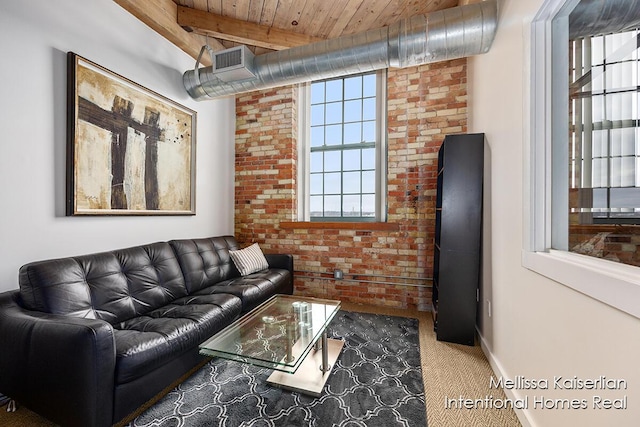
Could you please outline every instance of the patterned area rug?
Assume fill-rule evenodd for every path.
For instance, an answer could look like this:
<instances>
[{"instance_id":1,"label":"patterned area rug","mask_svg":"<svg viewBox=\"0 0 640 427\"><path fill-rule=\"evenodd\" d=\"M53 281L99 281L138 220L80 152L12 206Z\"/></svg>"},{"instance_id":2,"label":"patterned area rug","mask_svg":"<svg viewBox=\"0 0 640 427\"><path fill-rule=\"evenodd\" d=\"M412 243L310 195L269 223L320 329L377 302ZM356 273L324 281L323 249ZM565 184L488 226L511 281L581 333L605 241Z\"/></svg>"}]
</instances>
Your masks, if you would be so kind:
<instances>
[{"instance_id":1,"label":"patterned area rug","mask_svg":"<svg viewBox=\"0 0 640 427\"><path fill-rule=\"evenodd\" d=\"M210 362L130 423L129 427L223 426L227 427L254 426L258 427L277 426L353 427L360 426L427 426L419 348L417 319L340 311L329 326L329 337L345 340L345 345L321 396L316 398L270 386L265 383L272 370L216 358Z\"/></svg>"}]
</instances>

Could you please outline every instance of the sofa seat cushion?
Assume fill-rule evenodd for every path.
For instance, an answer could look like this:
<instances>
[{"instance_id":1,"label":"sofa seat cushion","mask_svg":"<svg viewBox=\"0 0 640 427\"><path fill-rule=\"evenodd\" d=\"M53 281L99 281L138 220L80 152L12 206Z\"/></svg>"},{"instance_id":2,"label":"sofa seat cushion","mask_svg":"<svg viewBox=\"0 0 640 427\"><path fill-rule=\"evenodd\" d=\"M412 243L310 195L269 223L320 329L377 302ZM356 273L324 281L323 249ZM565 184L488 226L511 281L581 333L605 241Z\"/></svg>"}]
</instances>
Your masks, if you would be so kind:
<instances>
[{"instance_id":1,"label":"sofa seat cushion","mask_svg":"<svg viewBox=\"0 0 640 427\"><path fill-rule=\"evenodd\" d=\"M116 384L122 384L143 376L200 344L234 320L240 315L242 307L240 299L232 295L219 293L214 295L198 295L182 297L162 307L140 316L115 325L114 330L116 345L116 365L115 380Z\"/></svg>"},{"instance_id":2,"label":"sofa seat cushion","mask_svg":"<svg viewBox=\"0 0 640 427\"><path fill-rule=\"evenodd\" d=\"M283 269L268 269L247 275L226 280L199 291L194 295L216 294L221 293L231 294L239 297L242 301L242 311L247 312L277 293L282 293L287 284L290 279L290 271Z\"/></svg>"}]
</instances>

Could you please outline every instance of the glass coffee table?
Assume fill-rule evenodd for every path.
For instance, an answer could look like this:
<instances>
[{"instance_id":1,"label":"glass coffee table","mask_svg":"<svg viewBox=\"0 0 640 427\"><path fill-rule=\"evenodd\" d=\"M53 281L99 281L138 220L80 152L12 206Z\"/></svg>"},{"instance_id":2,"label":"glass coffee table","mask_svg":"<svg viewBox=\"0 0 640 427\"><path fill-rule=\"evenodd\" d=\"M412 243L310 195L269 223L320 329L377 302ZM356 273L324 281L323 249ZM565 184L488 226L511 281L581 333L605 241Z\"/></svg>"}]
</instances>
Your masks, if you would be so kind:
<instances>
[{"instance_id":1,"label":"glass coffee table","mask_svg":"<svg viewBox=\"0 0 640 427\"><path fill-rule=\"evenodd\" d=\"M283 295L276 295L228 326L200 345L200 353L207 356L223 358L273 369L271 376L267 379L267 383L287 389L319 397L344 344L343 340L327 339L327 327L339 310L341 301Z\"/></svg>"}]
</instances>

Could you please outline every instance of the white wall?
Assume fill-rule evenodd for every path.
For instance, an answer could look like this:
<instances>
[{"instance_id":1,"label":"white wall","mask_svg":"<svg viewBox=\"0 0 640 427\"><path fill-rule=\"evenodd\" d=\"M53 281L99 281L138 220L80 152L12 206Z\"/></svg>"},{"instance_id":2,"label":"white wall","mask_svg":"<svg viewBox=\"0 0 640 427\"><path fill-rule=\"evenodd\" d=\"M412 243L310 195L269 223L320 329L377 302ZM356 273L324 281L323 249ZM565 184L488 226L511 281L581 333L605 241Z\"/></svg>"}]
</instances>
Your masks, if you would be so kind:
<instances>
[{"instance_id":1,"label":"white wall","mask_svg":"<svg viewBox=\"0 0 640 427\"><path fill-rule=\"evenodd\" d=\"M524 183L525 165L529 160L526 151L528 119L526 110L529 102L527 88L529 84L527 71L530 53L527 49L531 21L542 4L542 0L504 0L499 2L499 24L496 39L489 53L472 58L469 62L469 132L486 132L489 148L488 157L490 168L487 178L485 206L485 232L482 294L483 298L480 328L486 351L498 373L509 379L524 376L529 379L547 379L551 381L558 375L566 378L593 379L603 376L627 381L628 389L611 391L593 390L555 390L552 381L547 390L506 390L510 397L529 398L527 410L518 412L524 424L539 426L637 426L640 420L640 320L548 279L522 267L521 256L526 225L523 221L525 201ZM587 399L590 408L594 396L620 398L627 395L627 409L540 409L534 409L534 396L550 399ZM487 300L491 300L492 316L488 317Z\"/></svg>"},{"instance_id":2,"label":"white wall","mask_svg":"<svg viewBox=\"0 0 640 427\"><path fill-rule=\"evenodd\" d=\"M0 3L0 220L0 291L17 288L18 269L21 265L35 260L96 252L175 238L202 237L233 232L233 179L235 116L233 99L199 102L192 101L182 86L181 74L194 66L195 60L161 37L111 0L29 0ZM173 100L197 111L196 216L119 217L65 217L66 94L66 53L72 51Z\"/></svg>"}]
</instances>

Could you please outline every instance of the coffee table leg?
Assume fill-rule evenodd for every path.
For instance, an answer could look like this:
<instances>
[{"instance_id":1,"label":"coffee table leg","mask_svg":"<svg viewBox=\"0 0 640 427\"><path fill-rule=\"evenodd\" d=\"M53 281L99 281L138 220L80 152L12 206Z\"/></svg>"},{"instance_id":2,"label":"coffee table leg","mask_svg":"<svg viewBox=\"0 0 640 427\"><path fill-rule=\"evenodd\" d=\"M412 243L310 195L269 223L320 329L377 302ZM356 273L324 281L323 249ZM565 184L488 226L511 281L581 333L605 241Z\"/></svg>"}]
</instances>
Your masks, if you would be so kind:
<instances>
[{"instance_id":1,"label":"coffee table leg","mask_svg":"<svg viewBox=\"0 0 640 427\"><path fill-rule=\"evenodd\" d=\"M292 354L292 347L294 336L294 331L291 322L287 322L286 329L286 354L285 361L288 363L293 362L295 359Z\"/></svg>"},{"instance_id":2,"label":"coffee table leg","mask_svg":"<svg viewBox=\"0 0 640 427\"><path fill-rule=\"evenodd\" d=\"M322 365L320 366L320 370L324 373L328 372L331 368L331 366L328 362L328 346L326 329L322 334Z\"/></svg>"}]
</instances>

